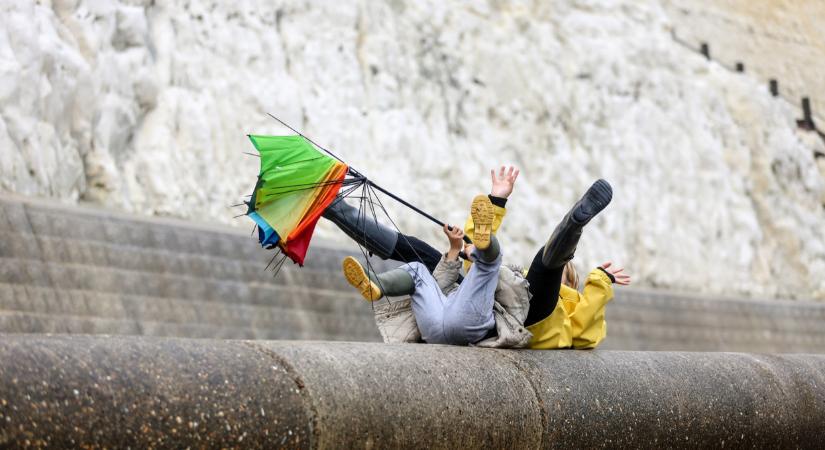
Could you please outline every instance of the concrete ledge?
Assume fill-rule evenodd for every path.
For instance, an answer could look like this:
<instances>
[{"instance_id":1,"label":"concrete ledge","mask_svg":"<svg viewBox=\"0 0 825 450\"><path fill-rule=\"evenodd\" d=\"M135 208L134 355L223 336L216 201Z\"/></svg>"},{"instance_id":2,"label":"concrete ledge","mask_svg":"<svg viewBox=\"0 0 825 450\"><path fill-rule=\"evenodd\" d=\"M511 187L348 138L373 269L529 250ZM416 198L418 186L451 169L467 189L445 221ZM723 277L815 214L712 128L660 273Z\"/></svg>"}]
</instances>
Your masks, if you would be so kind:
<instances>
[{"instance_id":1,"label":"concrete ledge","mask_svg":"<svg viewBox=\"0 0 825 450\"><path fill-rule=\"evenodd\" d=\"M423 345L392 345L361 343L196 340L127 337L0 335L0 447L46 446L62 447L188 447L418 448L681 447L819 447L825 435L825 355L765 355L722 353L511 351Z\"/></svg>"}]
</instances>

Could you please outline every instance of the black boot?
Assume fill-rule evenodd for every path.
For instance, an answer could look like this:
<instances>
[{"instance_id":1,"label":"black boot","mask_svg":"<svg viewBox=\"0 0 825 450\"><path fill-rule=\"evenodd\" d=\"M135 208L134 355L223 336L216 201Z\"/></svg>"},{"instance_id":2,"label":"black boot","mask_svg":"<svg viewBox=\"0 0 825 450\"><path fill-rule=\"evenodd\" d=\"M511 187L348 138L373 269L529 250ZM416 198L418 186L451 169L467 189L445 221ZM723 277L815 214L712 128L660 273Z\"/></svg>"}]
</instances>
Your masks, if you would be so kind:
<instances>
[{"instance_id":1,"label":"black boot","mask_svg":"<svg viewBox=\"0 0 825 450\"><path fill-rule=\"evenodd\" d=\"M366 211L362 211L346 203L342 198L338 198L324 211L323 217L335 223L340 229L357 243L365 248L371 253L376 255L383 259L388 259L392 254L398 241L398 232L378 222Z\"/></svg>"},{"instance_id":2,"label":"black boot","mask_svg":"<svg viewBox=\"0 0 825 450\"><path fill-rule=\"evenodd\" d=\"M609 183L603 179L599 179L592 185L584 195L573 207L556 227L546 245L542 257L542 262L546 268L554 268L561 267L573 258L578 243L584 226L610 203L612 196L612 189Z\"/></svg>"}]
</instances>

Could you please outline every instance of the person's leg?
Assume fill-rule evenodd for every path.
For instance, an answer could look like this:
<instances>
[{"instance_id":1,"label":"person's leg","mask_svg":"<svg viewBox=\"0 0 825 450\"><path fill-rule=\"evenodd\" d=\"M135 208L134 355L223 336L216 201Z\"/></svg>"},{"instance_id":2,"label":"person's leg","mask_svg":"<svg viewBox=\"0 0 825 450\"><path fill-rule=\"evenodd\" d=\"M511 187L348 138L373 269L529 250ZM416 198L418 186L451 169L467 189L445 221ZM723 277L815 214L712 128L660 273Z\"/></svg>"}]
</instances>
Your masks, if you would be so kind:
<instances>
[{"instance_id":1,"label":"person's leg","mask_svg":"<svg viewBox=\"0 0 825 450\"><path fill-rule=\"evenodd\" d=\"M472 254L474 262L462 283L447 299L444 314L444 334L450 344L465 345L478 342L487 336L488 332L495 327L493 308L495 294L502 257L496 237L490 232L486 232L482 238L478 239L479 234L475 235L475 248ZM476 230L491 229L493 218L493 208L488 197L478 196L472 201L471 214Z\"/></svg>"},{"instance_id":2,"label":"person's leg","mask_svg":"<svg viewBox=\"0 0 825 450\"><path fill-rule=\"evenodd\" d=\"M417 262L402 265L400 269L405 270L414 281L415 286L411 299L411 307L423 340L428 343L435 344L442 344L447 343L444 333L444 308L446 299L434 278L426 266Z\"/></svg>"},{"instance_id":3,"label":"person's leg","mask_svg":"<svg viewBox=\"0 0 825 450\"><path fill-rule=\"evenodd\" d=\"M578 243L585 225L608 205L612 198L612 188L606 180L598 179L588 190L577 203L573 206L554 230L545 247L539 250L528 271L527 278L532 296L525 326L534 324L548 317L554 310L558 299L561 283L561 278L565 264L573 258Z\"/></svg>"},{"instance_id":4,"label":"person's leg","mask_svg":"<svg viewBox=\"0 0 825 450\"><path fill-rule=\"evenodd\" d=\"M526 278L529 284L529 289L531 296L528 312L524 325L529 326L539 322L549 316L554 310L558 301L564 265L553 268L548 268L543 264L542 259L544 248L542 247L535 256L528 270Z\"/></svg>"},{"instance_id":5,"label":"person's leg","mask_svg":"<svg viewBox=\"0 0 825 450\"><path fill-rule=\"evenodd\" d=\"M419 262L425 265L429 272L433 272L440 260L443 254L425 242L413 236L399 233L397 242L394 250L389 259L405 262Z\"/></svg>"},{"instance_id":6,"label":"person's leg","mask_svg":"<svg viewBox=\"0 0 825 450\"><path fill-rule=\"evenodd\" d=\"M478 342L486 337L489 331L495 328L495 320L493 314L493 304L495 300L495 291L498 284L500 267L502 258L499 253L491 259L484 257L484 252L477 249L473 253L475 260L463 282L447 297L444 314L444 331L446 338L450 344L459 345L465 345ZM493 235L490 240L495 244L496 240Z\"/></svg>"},{"instance_id":7,"label":"person's leg","mask_svg":"<svg viewBox=\"0 0 825 450\"><path fill-rule=\"evenodd\" d=\"M579 240L585 225L608 205L612 198L612 188L607 181L600 179L594 182L578 202L573 206L554 230L544 249L542 260L545 267L550 268L562 267L573 258Z\"/></svg>"},{"instance_id":8,"label":"person's leg","mask_svg":"<svg viewBox=\"0 0 825 450\"><path fill-rule=\"evenodd\" d=\"M440 252L425 242L413 236L402 234L378 222L372 217L345 202L341 197L324 210L323 217L335 223L340 229L357 243L361 245L371 253L376 255L383 259L388 259L406 263L411 262L418 262L423 263L431 273L442 257Z\"/></svg>"},{"instance_id":9,"label":"person's leg","mask_svg":"<svg viewBox=\"0 0 825 450\"><path fill-rule=\"evenodd\" d=\"M395 296L408 295L411 299L411 307L423 340L429 343L445 343L443 332L443 318L444 296L433 276L423 264L417 262L406 264L396 269L377 274L367 272L363 266L354 257L346 257L342 264L345 277L352 286L359 290L366 300L371 301L379 300L382 296Z\"/></svg>"},{"instance_id":10,"label":"person's leg","mask_svg":"<svg viewBox=\"0 0 825 450\"><path fill-rule=\"evenodd\" d=\"M384 296L396 296L409 295L413 293L415 287L413 279L408 272L399 268L380 273L368 273L358 260L351 256L347 256L342 263L342 267L345 277L349 284L358 289L364 298L370 302L378 300Z\"/></svg>"},{"instance_id":11,"label":"person's leg","mask_svg":"<svg viewBox=\"0 0 825 450\"><path fill-rule=\"evenodd\" d=\"M336 224L340 229L357 243L382 259L389 259L398 241L398 232L380 223L366 211L362 211L349 204L342 198L338 198L323 212L322 216Z\"/></svg>"}]
</instances>

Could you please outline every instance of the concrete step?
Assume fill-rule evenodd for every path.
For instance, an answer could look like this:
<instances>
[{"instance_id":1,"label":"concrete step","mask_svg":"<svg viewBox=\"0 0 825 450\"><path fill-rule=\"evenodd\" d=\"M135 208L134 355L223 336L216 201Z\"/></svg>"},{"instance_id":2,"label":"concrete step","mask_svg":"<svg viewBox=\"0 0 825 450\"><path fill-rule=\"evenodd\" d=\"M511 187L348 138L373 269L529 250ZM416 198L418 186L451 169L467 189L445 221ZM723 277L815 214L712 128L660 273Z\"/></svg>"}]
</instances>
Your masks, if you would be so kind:
<instances>
[{"instance_id":1,"label":"concrete step","mask_svg":"<svg viewBox=\"0 0 825 450\"><path fill-rule=\"evenodd\" d=\"M335 309L334 303L337 298L361 298L341 277L332 277L329 273L314 271L309 269L282 274L281 284L239 281L230 279L208 278L177 274L156 273L81 264L56 263L8 258L0 258L0 283L52 288L58 290L77 290L116 294L219 302L226 301L263 305L277 305L304 309L323 310Z\"/></svg>"},{"instance_id":2,"label":"concrete step","mask_svg":"<svg viewBox=\"0 0 825 450\"><path fill-rule=\"evenodd\" d=\"M280 319L267 322L268 317L278 318L298 311L315 316L327 316L350 320L358 318L372 320L363 311L364 301L357 295L345 298L335 292L321 291L312 292L317 296L328 296L318 309L285 307L276 305L254 305L238 302L219 302L108 293L89 290L61 289L0 283L0 310L35 312L41 314L87 316L114 318L134 318L181 323L190 321L197 322L248 324L252 322L269 325L284 325Z\"/></svg>"},{"instance_id":3,"label":"concrete step","mask_svg":"<svg viewBox=\"0 0 825 450\"><path fill-rule=\"evenodd\" d=\"M607 349L624 349L631 348L643 350L712 351L732 351L786 353L825 353L825 333L804 332L794 333L787 330L766 330L759 327L743 328L717 327L694 327L674 325L661 325L647 321L628 322L608 319L608 337L601 346Z\"/></svg>"},{"instance_id":4,"label":"concrete step","mask_svg":"<svg viewBox=\"0 0 825 450\"><path fill-rule=\"evenodd\" d=\"M293 339L314 340L323 335L325 340L338 341L349 341L378 342L380 338L372 323L355 320L345 323L340 318L311 316L284 318L286 326L258 326L254 324L247 326L235 326L227 324L193 323L175 323L135 319L117 319L81 316L45 314L26 312L0 310L0 328L5 332L31 334L89 334L112 335L136 335L170 337L226 339Z\"/></svg>"},{"instance_id":5,"label":"concrete step","mask_svg":"<svg viewBox=\"0 0 825 450\"><path fill-rule=\"evenodd\" d=\"M702 328L755 329L770 331L778 331L785 330L792 333L817 333L821 331L821 325L825 319L825 308L811 311L807 315L802 311L795 311L790 307L779 305L764 309L759 308L749 309L740 305L730 305L702 304L702 300L697 300L702 309L691 307L686 309L677 303L669 304L667 297L663 296L659 304L639 304L625 297L622 302L611 302L607 310L608 320L626 323L648 323L671 326Z\"/></svg>"},{"instance_id":6,"label":"concrete step","mask_svg":"<svg viewBox=\"0 0 825 450\"><path fill-rule=\"evenodd\" d=\"M0 311L15 320L15 328L0 327L0 331L60 330L62 316L77 330L121 330L125 333L192 336L222 333L238 337L267 336L271 338L377 340L371 306L361 300L340 274L340 262L349 251L314 242L305 267L297 268L288 261L276 278L264 269L274 252L263 250L247 232L174 220L144 218L81 207L73 207L17 197L0 199ZM619 289L607 312L609 337L604 344L607 348L696 350L793 351L825 352L821 323L825 322L825 304L781 301L753 301L640 289ZM373 259L379 271L397 265Z\"/></svg>"}]
</instances>

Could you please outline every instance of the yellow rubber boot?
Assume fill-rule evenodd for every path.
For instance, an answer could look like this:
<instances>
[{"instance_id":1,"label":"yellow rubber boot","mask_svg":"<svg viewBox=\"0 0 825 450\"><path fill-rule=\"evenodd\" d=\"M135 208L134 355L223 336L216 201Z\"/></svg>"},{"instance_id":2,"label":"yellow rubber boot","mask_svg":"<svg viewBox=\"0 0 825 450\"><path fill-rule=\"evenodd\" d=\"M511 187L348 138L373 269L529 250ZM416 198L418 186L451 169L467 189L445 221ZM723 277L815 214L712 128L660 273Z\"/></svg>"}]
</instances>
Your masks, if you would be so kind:
<instances>
[{"instance_id":1,"label":"yellow rubber boot","mask_svg":"<svg viewBox=\"0 0 825 450\"><path fill-rule=\"evenodd\" d=\"M491 238L493 231L494 209L490 199L485 195L478 195L473 200L471 206L471 216L473 221L474 229L473 243L478 250L485 250L490 246Z\"/></svg>"},{"instance_id":2,"label":"yellow rubber boot","mask_svg":"<svg viewBox=\"0 0 825 450\"><path fill-rule=\"evenodd\" d=\"M345 277L349 284L358 289L365 300L372 302L380 299L383 295L379 286L370 280L365 269L353 256L347 256L343 261L342 266Z\"/></svg>"}]
</instances>

